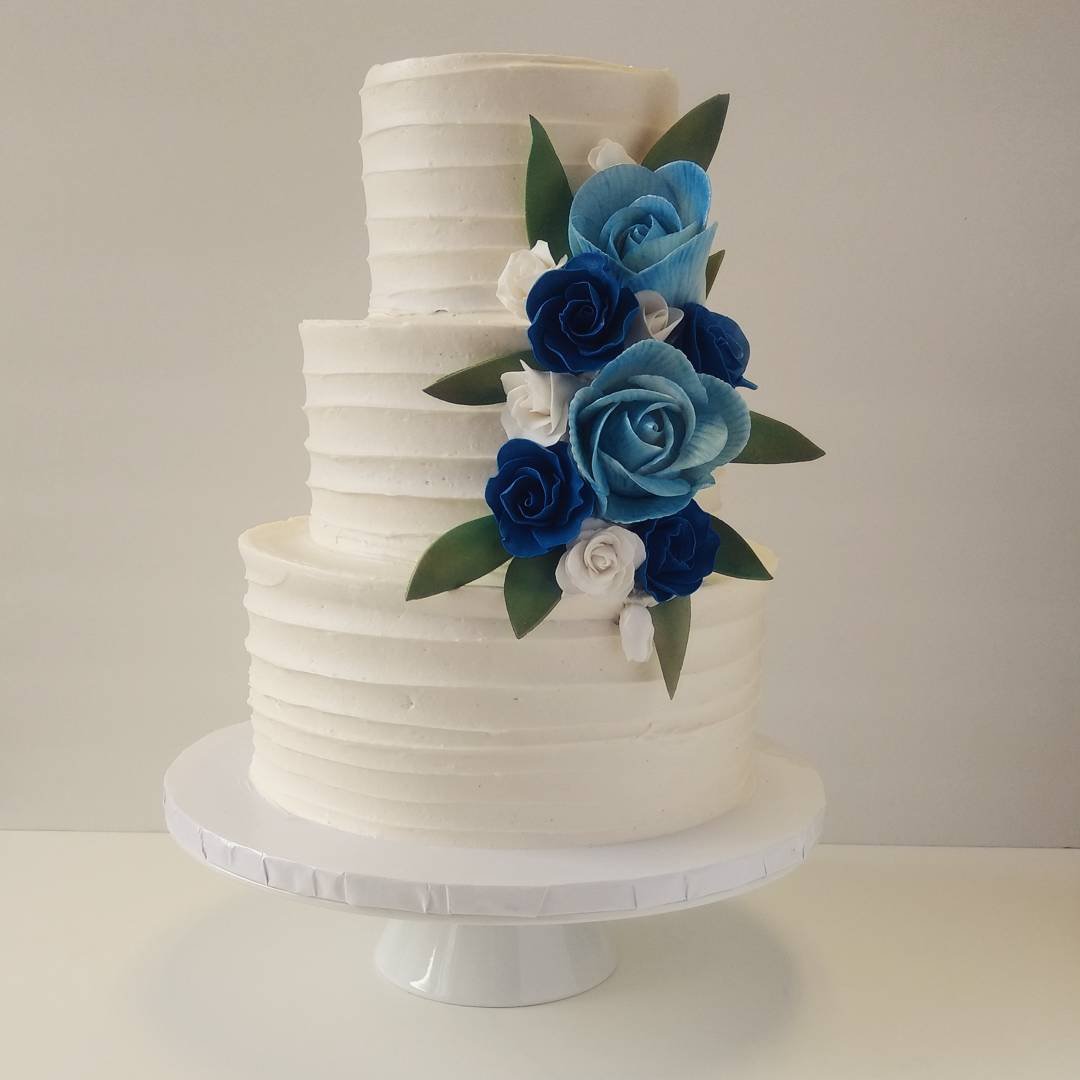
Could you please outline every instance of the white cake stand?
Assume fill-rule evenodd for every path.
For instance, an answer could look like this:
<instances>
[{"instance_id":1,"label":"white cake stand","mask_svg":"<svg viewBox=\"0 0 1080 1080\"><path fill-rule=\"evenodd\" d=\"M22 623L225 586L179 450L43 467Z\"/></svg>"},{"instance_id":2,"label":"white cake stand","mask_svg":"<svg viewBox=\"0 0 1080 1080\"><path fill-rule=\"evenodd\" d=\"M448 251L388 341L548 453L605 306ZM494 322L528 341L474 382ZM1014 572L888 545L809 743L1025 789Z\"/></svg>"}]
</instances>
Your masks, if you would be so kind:
<instances>
[{"instance_id":1,"label":"white cake stand","mask_svg":"<svg viewBox=\"0 0 1080 1080\"><path fill-rule=\"evenodd\" d=\"M165 818L170 833L184 849L208 866L259 887L341 909L392 918L376 949L376 966L388 980L418 996L461 1005L512 1006L536 1004L576 995L602 982L616 967L616 953L605 923L616 919L667 912L729 898L782 876L800 864L819 836L825 804L821 781L813 767L764 741L756 748L756 787L750 801L711 823L655 839L588 848L484 850L365 838L300 819L268 803L251 788L247 774L252 748L249 724L239 724L208 735L183 752L169 768L164 781Z\"/></svg>"}]
</instances>

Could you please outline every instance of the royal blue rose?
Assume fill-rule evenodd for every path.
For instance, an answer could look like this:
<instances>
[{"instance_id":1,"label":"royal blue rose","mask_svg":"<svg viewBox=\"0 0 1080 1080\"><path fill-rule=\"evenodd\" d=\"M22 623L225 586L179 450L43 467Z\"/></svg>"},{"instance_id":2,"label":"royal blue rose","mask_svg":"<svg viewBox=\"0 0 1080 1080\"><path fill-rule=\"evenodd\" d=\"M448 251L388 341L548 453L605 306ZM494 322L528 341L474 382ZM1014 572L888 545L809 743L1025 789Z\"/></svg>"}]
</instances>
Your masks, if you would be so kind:
<instances>
[{"instance_id":1,"label":"royal blue rose","mask_svg":"<svg viewBox=\"0 0 1080 1080\"><path fill-rule=\"evenodd\" d=\"M535 355L542 368L561 373L580 374L597 370L623 350L639 320L639 304L632 291L624 286L606 258L595 253L576 256L562 267L542 273L531 289L526 300L526 312L531 324L527 333Z\"/></svg>"},{"instance_id":2,"label":"royal blue rose","mask_svg":"<svg viewBox=\"0 0 1080 1080\"><path fill-rule=\"evenodd\" d=\"M721 379L733 386L757 389L757 385L743 378L751 355L749 343L739 325L728 317L714 312L698 303L685 305L682 319L668 340L685 354L697 371L709 374Z\"/></svg>"},{"instance_id":3,"label":"royal blue rose","mask_svg":"<svg viewBox=\"0 0 1080 1080\"><path fill-rule=\"evenodd\" d=\"M577 391L569 408L570 447L579 470L596 494L600 515L613 522L630 523L668 516L684 509L699 489L714 483L712 472L738 455L751 433L749 412L739 393L719 378L696 372L683 353L668 344L650 339L634 344L604 368L592 383Z\"/></svg>"},{"instance_id":4,"label":"royal blue rose","mask_svg":"<svg viewBox=\"0 0 1080 1080\"><path fill-rule=\"evenodd\" d=\"M719 537L711 526L711 517L696 504L693 500L677 514L636 524L633 529L643 541L646 553L645 559L636 572L636 585L662 603L677 596L686 596L696 591L713 569L719 544Z\"/></svg>"},{"instance_id":5,"label":"royal blue rose","mask_svg":"<svg viewBox=\"0 0 1080 1080\"><path fill-rule=\"evenodd\" d=\"M708 176L695 162L675 161L655 171L630 163L605 168L585 181L573 197L569 218L569 245L574 256L593 251L607 257L622 281L635 293L645 290L658 291L671 306L681 307L704 299L706 265L716 226L707 224L711 195Z\"/></svg>"},{"instance_id":6,"label":"royal blue rose","mask_svg":"<svg viewBox=\"0 0 1080 1080\"><path fill-rule=\"evenodd\" d=\"M546 448L526 439L512 439L502 446L497 457L498 472L486 484L485 498L496 519L503 548L513 556L534 557L567 544L577 538L584 520L592 514L594 507L593 494L578 470L564 442Z\"/></svg>"}]
</instances>

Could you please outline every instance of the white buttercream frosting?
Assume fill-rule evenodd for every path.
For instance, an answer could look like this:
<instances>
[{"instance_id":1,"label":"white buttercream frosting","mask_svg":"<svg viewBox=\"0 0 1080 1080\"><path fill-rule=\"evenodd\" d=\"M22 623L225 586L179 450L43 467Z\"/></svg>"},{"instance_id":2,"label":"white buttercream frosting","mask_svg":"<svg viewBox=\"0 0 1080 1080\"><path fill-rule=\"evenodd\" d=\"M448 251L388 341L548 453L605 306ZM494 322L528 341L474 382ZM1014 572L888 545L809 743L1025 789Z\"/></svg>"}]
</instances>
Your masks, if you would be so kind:
<instances>
[{"instance_id":1,"label":"white buttercream frosting","mask_svg":"<svg viewBox=\"0 0 1080 1080\"><path fill-rule=\"evenodd\" d=\"M463 54L383 64L370 69L361 91L364 173L372 289L370 310L377 312L483 311L499 309L495 286L511 252L527 247L523 206L525 170L531 142L529 115L536 116L546 127L574 188L592 173L587 155L603 136L616 140L640 158L676 117L676 83L668 71L628 67L584 59L512 54Z\"/></svg>"},{"instance_id":2,"label":"white buttercream frosting","mask_svg":"<svg viewBox=\"0 0 1080 1080\"><path fill-rule=\"evenodd\" d=\"M364 173L371 247L372 315L359 321L309 321L302 324L312 515L251 529L239 542L247 571L251 702L256 745L250 778L259 792L295 814L354 832L453 844L527 846L606 843L658 835L696 824L734 807L749 791L766 585L712 577L693 598L693 628L677 698L669 702L652 649L651 621L627 569L641 554L617 536L582 549L561 571L569 592L542 625L518 642L508 624L498 573L452 593L405 603L406 583L417 558L438 534L488 511L482 495L505 435L500 407L457 407L423 394L423 387L460 368L529 347L520 309L525 267L510 267L502 285L514 314L504 309L495 291L511 253L527 247L522 207L531 112L545 124L575 186L589 174L588 154L601 138L616 140L638 159L675 117L675 85L669 73L559 57L471 54L395 62L372 69L362 89ZM563 401L511 377L510 430L561 435ZM678 315L650 304L642 331L662 335ZM715 513L717 487L698 498Z\"/></svg>"},{"instance_id":3,"label":"white buttercream frosting","mask_svg":"<svg viewBox=\"0 0 1080 1080\"><path fill-rule=\"evenodd\" d=\"M434 538L459 523L487 512L482 493L504 439L499 406L481 408L449 405L423 393L423 389L442 376L481 361L523 350L528 347L525 326L502 310L479 315L373 316L361 321L306 321L301 325L309 438L312 536L321 544L368 557L412 564Z\"/></svg>"},{"instance_id":4,"label":"white buttercream frosting","mask_svg":"<svg viewBox=\"0 0 1080 1080\"><path fill-rule=\"evenodd\" d=\"M619 842L689 827L730 809L748 793L763 632L765 584L713 577L694 597L694 626L677 698L669 701L656 663L629 664L623 655L617 627L622 598L566 597L543 625L519 642L508 625L500 588L475 585L422 601L404 602L407 568L378 566L321 548L312 541L303 518L256 527L239 541L247 572L252 708L256 742L251 778L262 795L303 816L364 834L407 836L438 843L508 846Z\"/></svg>"}]
</instances>

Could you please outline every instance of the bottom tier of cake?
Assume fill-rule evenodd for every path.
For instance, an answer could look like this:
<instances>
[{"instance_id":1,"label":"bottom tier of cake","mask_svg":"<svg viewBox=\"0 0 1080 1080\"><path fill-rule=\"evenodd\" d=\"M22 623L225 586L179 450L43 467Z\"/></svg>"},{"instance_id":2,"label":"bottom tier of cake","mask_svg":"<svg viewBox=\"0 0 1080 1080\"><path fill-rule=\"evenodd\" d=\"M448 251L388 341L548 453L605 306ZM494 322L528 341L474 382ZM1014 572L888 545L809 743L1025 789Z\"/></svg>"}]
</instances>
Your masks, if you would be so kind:
<instances>
[{"instance_id":1,"label":"bottom tier of cake","mask_svg":"<svg viewBox=\"0 0 1080 1080\"><path fill-rule=\"evenodd\" d=\"M693 629L677 697L669 701L655 660L632 664L621 654L616 614L585 597L565 597L545 623L523 640L514 639L495 577L442 596L405 603L406 572L399 564L366 562L317 546L310 537L307 517L252 528L239 541L248 577L250 683L255 748L250 778L261 795L298 816L352 832L442 844L505 847L589 845L641 839L690 827L724 813L748 796L764 627L765 584L712 576L693 598Z\"/></svg>"}]
</instances>

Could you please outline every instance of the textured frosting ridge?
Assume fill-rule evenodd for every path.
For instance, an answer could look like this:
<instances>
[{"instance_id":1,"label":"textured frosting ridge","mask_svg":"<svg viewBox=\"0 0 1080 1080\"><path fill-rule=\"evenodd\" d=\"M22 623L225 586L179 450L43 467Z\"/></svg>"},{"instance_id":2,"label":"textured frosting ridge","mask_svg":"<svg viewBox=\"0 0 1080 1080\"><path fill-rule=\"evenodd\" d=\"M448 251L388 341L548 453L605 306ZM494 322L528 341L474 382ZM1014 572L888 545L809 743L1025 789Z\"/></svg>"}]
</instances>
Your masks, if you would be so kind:
<instances>
[{"instance_id":1,"label":"textured frosting ridge","mask_svg":"<svg viewBox=\"0 0 1080 1080\"><path fill-rule=\"evenodd\" d=\"M677 87L669 71L627 67L584 59L510 54L464 54L389 63L370 69L361 92L363 124L362 149L372 287L371 312L498 311L495 283L511 251L527 246L523 210L525 170L530 144L529 114L543 121L575 187L588 175L587 153L603 136L615 139L641 156L675 118Z\"/></svg>"},{"instance_id":2,"label":"textured frosting ridge","mask_svg":"<svg viewBox=\"0 0 1080 1080\"><path fill-rule=\"evenodd\" d=\"M765 585L715 577L695 596L694 629L678 697L669 702L652 664L627 664L613 626L617 613L580 597L566 597L551 618L526 639L516 641L506 621L500 589L479 584L405 607L402 598L406 573L395 566L377 567L316 546L301 518L258 527L240 538L249 584L246 605L250 617L251 701L256 742L251 780L267 798L305 817L366 834L408 836L436 843L544 846L620 842L690 827L728 810L748 794L763 633Z\"/></svg>"},{"instance_id":3,"label":"textured frosting ridge","mask_svg":"<svg viewBox=\"0 0 1080 1080\"><path fill-rule=\"evenodd\" d=\"M525 327L504 312L479 315L373 316L361 321L306 321L301 325L309 439L312 536L321 544L364 556L412 564L437 535L487 511L481 495L503 437L498 408L471 408L446 404L421 392L436 378L474 363L527 348Z\"/></svg>"}]
</instances>

